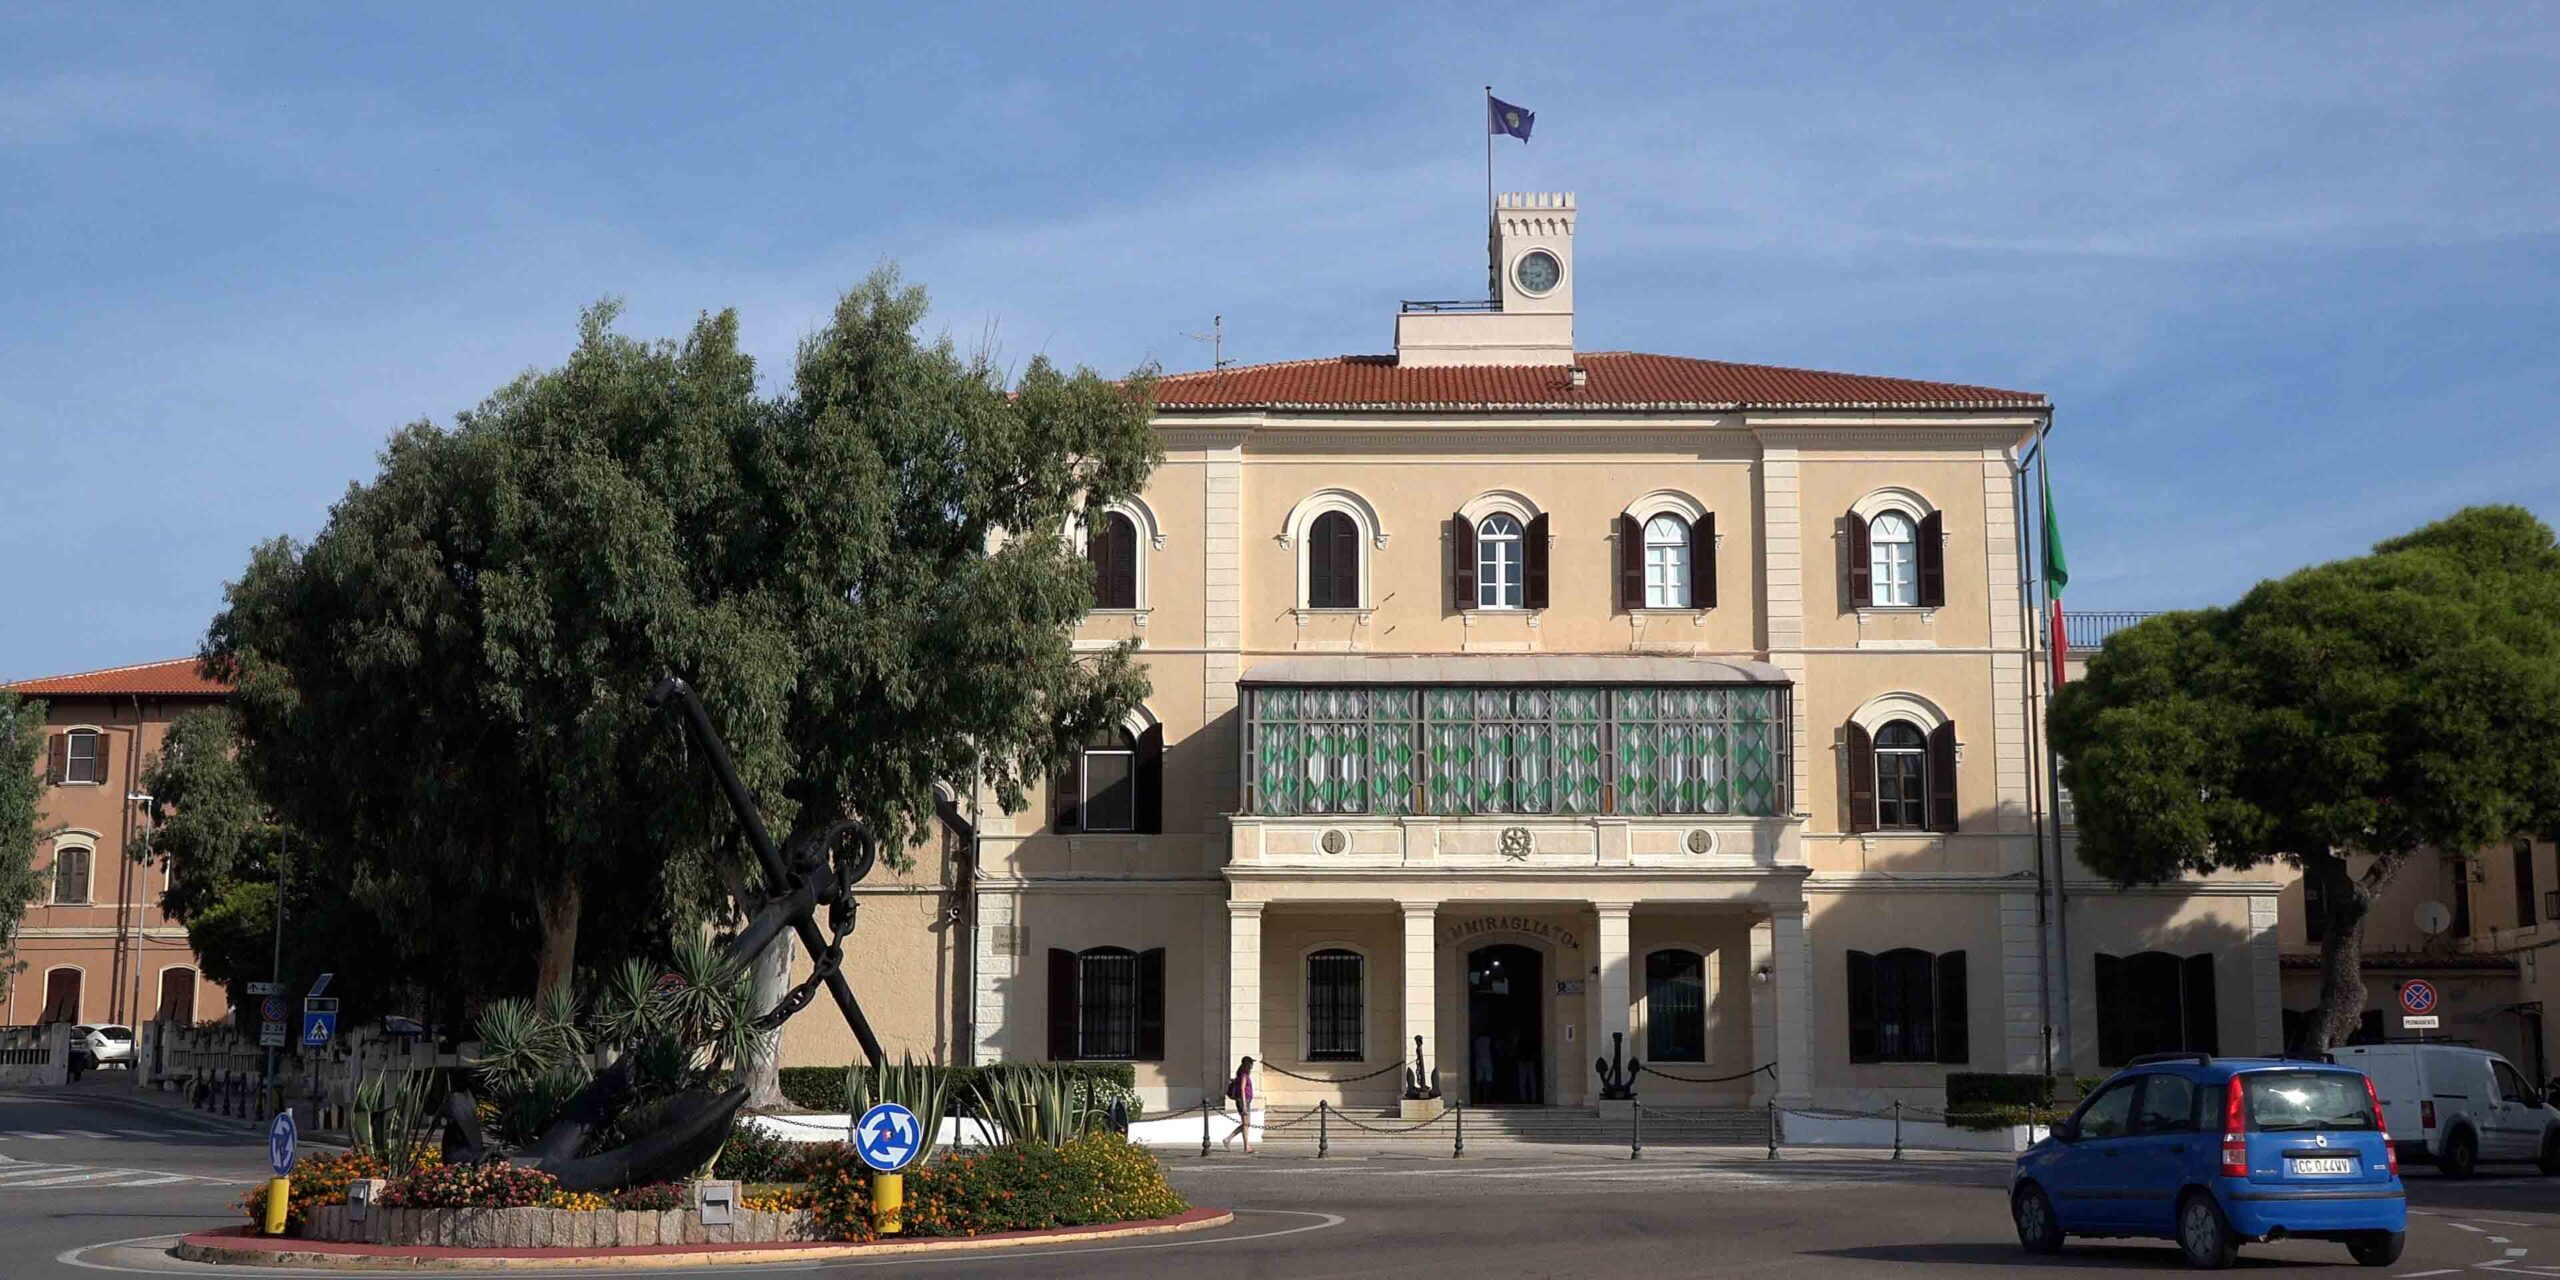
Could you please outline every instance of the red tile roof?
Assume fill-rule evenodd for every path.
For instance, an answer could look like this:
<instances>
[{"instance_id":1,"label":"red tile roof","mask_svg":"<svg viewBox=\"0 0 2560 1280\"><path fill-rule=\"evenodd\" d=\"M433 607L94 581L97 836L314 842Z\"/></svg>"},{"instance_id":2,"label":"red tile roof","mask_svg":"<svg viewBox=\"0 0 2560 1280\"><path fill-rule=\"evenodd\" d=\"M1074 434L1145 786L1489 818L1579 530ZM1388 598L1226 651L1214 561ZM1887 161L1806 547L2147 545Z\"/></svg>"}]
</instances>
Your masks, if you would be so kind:
<instances>
[{"instance_id":1,"label":"red tile roof","mask_svg":"<svg viewBox=\"0 0 2560 1280\"><path fill-rule=\"evenodd\" d=\"M0 686L8 691L30 696L56 697L121 696L222 698L232 692L231 686L202 676L197 658L187 658L26 680Z\"/></svg>"},{"instance_id":2,"label":"red tile roof","mask_svg":"<svg viewBox=\"0 0 2560 1280\"><path fill-rule=\"evenodd\" d=\"M1586 385L1573 387L1567 366L1400 366L1392 356L1347 356L1163 376L1156 385L1158 408L1174 412L1223 409L1514 410L1549 411L1583 409L1721 411L1750 408L2046 409L2050 405L2041 393L1627 352L1580 353Z\"/></svg>"}]
</instances>

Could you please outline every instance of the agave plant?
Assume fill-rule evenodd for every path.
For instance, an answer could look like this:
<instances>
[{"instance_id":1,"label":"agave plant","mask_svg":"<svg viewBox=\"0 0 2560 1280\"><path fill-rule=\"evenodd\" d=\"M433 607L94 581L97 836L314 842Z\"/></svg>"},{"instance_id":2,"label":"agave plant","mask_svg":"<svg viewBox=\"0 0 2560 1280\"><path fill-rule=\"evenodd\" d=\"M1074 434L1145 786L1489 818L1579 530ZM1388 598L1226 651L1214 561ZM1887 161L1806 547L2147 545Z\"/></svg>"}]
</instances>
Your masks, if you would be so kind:
<instances>
[{"instance_id":1,"label":"agave plant","mask_svg":"<svg viewBox=\"0 0 2560 1280\"><path fill-rule=\"evenodd\" d=\"M991 1068L980 1074L977 1090L978 1116L1001 1130L1007 1143L1038 1142L1057 1147L1099 1129L1102 1118L1065 1074L1044 1066Z\"/></svg>"},{"instance_id":2,"label":"agave plant","mask_svg":"<svg viewBox=\"0 0 2560 1280\"><path fill-rule=\"evenodd\" d=\"M376 1122L386 1109L388 1094L385 1077L379 1072L372 1072L359 1080L350 1100L349 1113L350 1136L355 1150L368 1153L377 1151Z\"/></svg>"},{"instance_id":3,"label":"agave plant","mask_svg":"<svg viewBox=\"0 0 2560 1280\"><path fill-rule=\"evenodd\" d=\"M875 1103L890 1102L904 1105L918 1118L921 1144L912 1160L919 1165L932 1153L946 1108L949 1076L945 1068L929 1063L918 1063L903 1053L898 1064L874 1069L858 1063L845 1067L845 1092L850 1109L850 1120L856 1120Z\"/></svg>"}]
</instances>

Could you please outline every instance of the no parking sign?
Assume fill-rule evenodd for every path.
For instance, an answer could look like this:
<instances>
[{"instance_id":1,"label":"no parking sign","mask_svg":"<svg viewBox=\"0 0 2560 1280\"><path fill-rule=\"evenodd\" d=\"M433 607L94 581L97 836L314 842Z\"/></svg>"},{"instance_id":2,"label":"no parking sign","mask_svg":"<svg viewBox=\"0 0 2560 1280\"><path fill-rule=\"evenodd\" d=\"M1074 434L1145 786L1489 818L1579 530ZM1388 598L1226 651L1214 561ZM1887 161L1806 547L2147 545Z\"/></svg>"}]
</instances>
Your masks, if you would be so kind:
<instances>
[{"instance_id":1,"label":"no parking sign","mask_svg":"<svg viewBox=\"0 0 2560 1280\"><path fill-rule=\"evenodd\" d=\"M2411 979L2403 984L2399 993L2399 999L2405 1013L2417 1015L2424 1015L2434 1012L2438 997L2438 992L2431 982L2423 979Z\"/></svg>"}]
</instances>

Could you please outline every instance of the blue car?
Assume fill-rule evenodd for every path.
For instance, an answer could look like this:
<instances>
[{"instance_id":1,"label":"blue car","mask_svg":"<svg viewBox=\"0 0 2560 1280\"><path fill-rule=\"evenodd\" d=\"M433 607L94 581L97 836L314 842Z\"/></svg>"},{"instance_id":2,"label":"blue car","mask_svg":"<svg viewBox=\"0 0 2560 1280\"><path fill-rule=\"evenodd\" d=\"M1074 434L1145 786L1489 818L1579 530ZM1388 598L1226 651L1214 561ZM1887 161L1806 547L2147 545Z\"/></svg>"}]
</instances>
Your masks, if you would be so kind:
<instances>
[{"instance_id":1,"label":"blue car","mask_svg":"<svg viewBox=\"0 0 2560 1280\"><path fill-rule=\"evenodd\" d=\"M2363 1072L2317 1059L2214 1058L2195 1053L2145 1055L2103 1083L2071 1116L2016 1160L2010 1201L2020 1242L2030 1253L2055 1253L2069 1236L2173 1238L2195 1268L2218 1269L2231 1265L2241 1244L2301 1237L2342 1242L2363 1266L2389 1266L2402 1256L2407 1218L2405 1188L2373 1085Z\"/></svg>"}]
</instances>

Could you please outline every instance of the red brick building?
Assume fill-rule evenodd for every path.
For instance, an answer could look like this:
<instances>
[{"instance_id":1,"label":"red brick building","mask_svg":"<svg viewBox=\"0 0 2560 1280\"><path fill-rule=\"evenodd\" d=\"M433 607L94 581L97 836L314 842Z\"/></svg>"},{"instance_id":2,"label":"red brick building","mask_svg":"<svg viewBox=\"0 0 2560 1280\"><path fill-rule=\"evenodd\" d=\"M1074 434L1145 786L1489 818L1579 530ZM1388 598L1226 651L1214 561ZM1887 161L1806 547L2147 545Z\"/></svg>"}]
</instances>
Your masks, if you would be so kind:
<instances>
[{"instance_id":1,"label":"red brick building","mask_svg":"<svg viewBox=\"0 0 2560 1280\"><path fill-rule=\"evenodd\" d=\"M1 977L0 1023L15 1025L60 1021L135 1025L162 1018L189 1024L225 1013L224 991L204 979L183 927L163 916L158 904L166 873L129 856L146 839L150 815L142 777L176 716L225 699L228 686L204 678L192 658L22 681L4 687L47 706L45 789L38 822L51 833L39 841L34 860L43 885L8 953L24 970Z\"/></svg>"}]
</instances>

